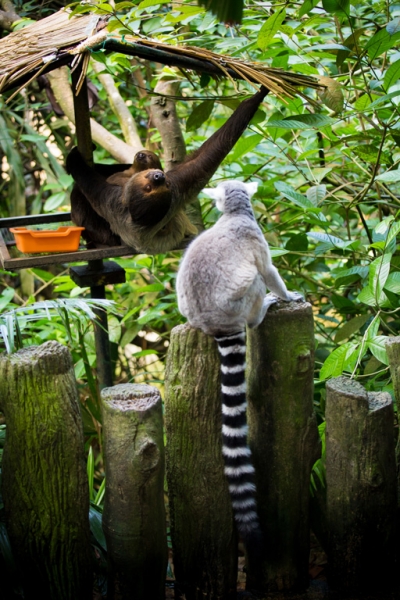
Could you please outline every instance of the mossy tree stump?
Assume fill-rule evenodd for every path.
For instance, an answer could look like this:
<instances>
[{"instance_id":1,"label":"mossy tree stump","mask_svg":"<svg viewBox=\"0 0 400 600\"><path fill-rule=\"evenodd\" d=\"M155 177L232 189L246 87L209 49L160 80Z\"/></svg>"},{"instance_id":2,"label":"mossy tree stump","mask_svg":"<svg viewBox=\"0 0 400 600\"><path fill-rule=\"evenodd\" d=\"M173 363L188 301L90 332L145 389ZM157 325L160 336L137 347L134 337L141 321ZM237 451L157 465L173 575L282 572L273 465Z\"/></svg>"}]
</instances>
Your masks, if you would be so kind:
<instances>
[{"instance_id":1,"label":"mossy tree stump","mask_svg":"<svg viewBox=\"0 0 400 600\"><path fill-rule=\"evenodd\" d=\"M92 598L92 571L89 520L89 501L88 484L85 464L82 425L73 366L70 354L66 347L54 341L49 341L38 347L27 348L9 356L0 356L0 405L6 416L7 430L3 459L3 494L7 526L13 552L23 584L26 599L57 600L83 600Z\"/></svg>"},{"instance_id":2,"label":"mossy tree stump","mask_svg":"<svg viewBox=\"0 0 400 600\"><path fill-rule=\"evenodd\" d=\"M176 587L177 594L184 594L187 600L211 600L236 598L237 564L237 543L228 488L223 469L221 426L221 410L218 350L214 339L186 324L172 329L166 367L165 418L167 436L167 473Z\"/></svg>"},{"instance_id":3,"label":"mossy tree stump","mask_svg":"<svg viewBox=\"0 0 400 600\"><path fill-rule=\"evenodd\" d=\"M400 336L388 338L386 345L393 385L393 389L397 407L398 415L400 410ZM397 488L398 504L400 508L400 435L397 439L396 452L397 474Z\"/></svg>"},{"instance_id":4,"label":"mossy tree stump","mask_svg":"<svg viewBox=\"0 0 400 600\"><path fill-rule=\"evenodd\" d=\"M250 562L248 569L247 588L265 592L270 591L303 589L308 586L309 536L309 494L311 470L320 453L320 444L313 404L314 338L311 304L295 302L287 303L280 302L269 309L262 324L257 328L248 332L247 368L249 439L256 471L257 499L259 516L264 539L264 545L261 569L253 569Z\"/></svg>"},{"instance_id":5,"label":"mossy tree stump","mask_svg":"<svg viewBox=\"0 0 400 600\"><path fill-rule=\"evenodd\" d=\"M330 571L330 582L334 587L345 590L368 591L374 588L382 591L394 574L393 558L396 517L396 477L394 435L394 419L392 401L388 393L369 393L358 383L343 376L327 381L326 414L326 459L327 513L329 537L329 548L328 559Z\"/></svg>"},{"instance_id":6,"label":"mossy tree stump","mask_svg":"<svg viewBox=\"0 0 400 600\"><path fill-rule=\"evenodd\" d=\"M138 600L160 600L164 598L167 563L167 545L164 500L164 451L162 406L160 392L152 386L137 384L123 384L103 389L101 393L104 437L104 455L106 466L106 486L103 516L103 528L107 543L108 571L108 588L107 599L112 600L127 600L131 598Z\"/></svg>"}]
</instances>

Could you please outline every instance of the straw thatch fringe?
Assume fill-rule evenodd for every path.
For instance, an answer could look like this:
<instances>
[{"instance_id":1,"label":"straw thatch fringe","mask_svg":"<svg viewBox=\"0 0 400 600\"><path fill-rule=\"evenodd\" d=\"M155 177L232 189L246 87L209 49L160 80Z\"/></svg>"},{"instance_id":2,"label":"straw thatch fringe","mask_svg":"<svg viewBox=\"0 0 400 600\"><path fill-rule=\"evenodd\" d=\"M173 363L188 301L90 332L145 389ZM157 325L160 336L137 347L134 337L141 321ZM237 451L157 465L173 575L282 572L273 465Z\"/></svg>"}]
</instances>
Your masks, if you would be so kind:
<instances>
[{"instance_id":1,"label":"straw thatch fringe","mask_svg":"<svg viewBox=\"0 0 400 600\"><path fill-rule=\"evenodd\" d=\"M82 84L89 60L90 50L113 50L185 69L189 69L227 77L231 79L242 79L252 84L263 85L280 98L299 96L307 97L297 87L306 87L317 88L322 86L316 78L275 68L268 67L261 63L252 62L217 54L205 49L192 46L175 46L137 37L108 35L104 29L107 22L98 15L90 14L70 16L70 11L64 9L38 22L11 34L0 40L0 92L17 86L22 87L29 83L42 72L51 70L63 64L70 64L74 69L81 63L82 73L78 83L78 89Z\"/></svg>"},{"instance_id":2,"label":"straw thatch fringe","mask_svg":"<svg viewBox=\"0 0 400 600\"><path fill-rule=\"evenodd\" d=\"M0 92L18 85L18 80L25 78L23 85L27 85L26 76L29 82L37 76L52 63L56 61L60 54L74 48L81 42L96 32L99 27L104 27L105 23L99 15L87 14L70 18L70 11L62 9L56 13L22 29L12 33L0 40Z\"/></svg>"}]
</instances>

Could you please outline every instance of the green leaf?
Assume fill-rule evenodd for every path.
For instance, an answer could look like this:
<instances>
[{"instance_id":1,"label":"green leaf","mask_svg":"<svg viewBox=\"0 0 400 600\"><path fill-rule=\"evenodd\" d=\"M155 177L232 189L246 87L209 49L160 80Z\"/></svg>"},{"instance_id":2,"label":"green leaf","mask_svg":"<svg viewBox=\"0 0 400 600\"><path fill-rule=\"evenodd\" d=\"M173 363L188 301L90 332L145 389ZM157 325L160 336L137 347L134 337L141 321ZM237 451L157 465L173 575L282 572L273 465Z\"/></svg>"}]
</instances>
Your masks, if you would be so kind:
<instances>
[{"instance_id":1,"label":"green leaf","mask_svg":"<svg viewBox=\"0 0 400 600\"><path fill-rule=\"evenodd\" d=\"M134 4L135 3L127 1L123 1L118 3L115 5L115 11L121 11L128 8L128 9L133 8Z\"/></svg>"},{"instance_id":2,"label":"green leaf","mask_svg":"<svg viewBox=\"0 0 400 600\"><path fill-rule=\"evenodd\" d=\"M387 171L381 174L376 177L376 180L387 182L396 182L400 181L400 169L395 169L397 170L393 170Z\"/></svg>"},{"instance_id":3,"label":"green leaf","mask_svg":"<svg viewBox=\"0 0 400 600\"><path fill-rule=\"evenodd\" d=\"M286 134L287 134L287 128L279 128L270 126L270 122L282 120L284 119L284 116L278 111L273 113L270 117L269 121L267 123L267 128L274 142L275 141L282 137Z\"/></svg>"},{"instance_id":4,"label":"green leaf","mask_svg":"<svg viewBox=\"0 0 400 600\"><path fill-rule=\"evenodd\" d=\"M261 50L265 50L268 46L270 42L273 38L275 34L286 17L286 12L284 8L272 14L262 26L260 30L258 35L257 40L258 45Z\"/></svg>"},{"instance_id":5,"label":"green leaf","mask_svg":"<svg viewBox=\"0 0 400 600\"><path fill-rule=\"evenodd\" d=\"M39 134L22 134L19 138L23 141L28 141L34 143L41 142L45 142L47 138Z\"/></svg>"},{"instance_id":6,"label":"green leaf","mask_svg":"<svg viewBox=\"0 0 400 600\"><path fill-rule=\"evenodd\" d=\"M306 211L311 211L315 212L319 210L314 205L307 197L297 192L287 184L277 181L279 182L274 182L274 185L277 190L288 199L296 205Z\"/></svg>"},{"instance_id":7,"label":"green leaf","mask_svg":"<svg viewBox=\"0 0 400 600\"><path fill-rule=\"evenodd\" d=\"M263 137L259 134L254 134L244 137L240 138L235 147L233 151L229 156L228 161L230 163L237 161L242 155L252 151L259 143Z\"/></svg>"},{"instance_id":8,"label":"green leaf","mask_svg":"<svg viewBox=\"0 0 400 600\"><path fill-rule=\"evenodd\" d=\"M384 289L389 291L390 292L400 295L400 272L396 271L398 272L390 273L385 283L384 288Z\"/></svg>"},{"instance_id":9,"label":"green leaf","mask_svg":"<svg viewBox=\"0 0 400 600\"><path fill-rule=\"evenodd\" d=\"M0 296L0 311L1 311L8 306L8 304L12 301L14 297L15 291L12 287L6 287L2 292Z\"/></svg>"},{"instance_id":10,"label":"green leaf","mask_svg":"<svg viewBox=\"0 0 400 600\"><path fill-rule=\"evenodd\" d=\"M159 5L168 3L171 1L169 0L144 0L138 5L137 9L142 9Z\"/></svg>"},{"instance_id":11,"label":"green leaf","mask_svg":"<svg viewBox=\"0 0 400 600\"><path fill-rule=\"evenodd\" d=\"M323 115L316 114L308 115L293 115L290 117L280 120L272 120L268 121L268 127L278 127L288 129L304 129L304 130L316 127L318 128L323 127L334 124L336 121L330 117Z\"/></svg>"},{"instance_id":12,"label":"green leaf","mask_svg":"<svg viewBox=\"0 0 400 600\"><path fill-rule=\"evenodd\" d=\"M46 201L43 208L45 212L50 212L57 208L66 202L66 196L65 192L57 192L59 193L52 194Z\"/></svg>"},{"instance_id":13,"label":"green leaf","mask_svg":"<svg viewBox=\"0 0 400 600\"><path fill-rule=\"evenodd\" d=\"M340 270L332 274L336 278L342 278L353 275L357 274L358 275L363 279L367 277L369 273L369 267L367 266L356 266L348 269Z\"/></svg>"},{"instance_id":14,"label":"green leaf","mask_svg":"<svg viewBox=\"0 0 400 600\"><path fill-rule=\"evenodd\" d=\"M110 341L115 343L118 344L121 338L121 334L122 332L121 328L121 324L118 318L111 314L108 318L108 332Z\"/></svg>"},{"instance_id":15,"label":"green leaf","mask_svg":"<svg viewBox=\"0 0 400 600\"><path fill-rule=\"evenodd\" d=\"M348 342L335 349L326 359L320 372L320 380L324 380L330 377L335 377L340 376L348 365L348 360L356 349L358 345L354 343Z\"/></svg>"},{"instance_id":16,"label":"green leaf","mask_svg":"<svg viewBox=\"0 0 400 600\"><path fill-rule=\"evenodd\" d=\"M313 186L307 189L306 194L307 198L311 201L314 206L318 206L318 205L322 204L323 201L326 195L326 185L316 185L318 186Z\"/></svg>"},{"instance_id":17,"label":"green leaf","mask_svg":"<svg viewBox=\"0 0 400 600\"><path fill-rule=\"evenodd\" d=\"M113 8L110 4L106 3L101 3L97 5L96 4L96 8L102 11L104 11L108 13L113 13L114 9Z\"/></svg>"},{"instance_id":18,"label":"green leaf","mask_svg":"<svg viewBox=\"0 0 400 600\"><path fill-rule=\"evenodd\" d=\"M391 241L395 238L396 238L400 231L400 222L398 221L391 226L386 240L387 245L389 245Z\"/></svg>"},{"instance_id":19,"label":"green leaf","mask_svg":"<svg viewBox=\"0 0 400 600\"><path fill-rule=\"evenodd\" d=\"M364 112L366 108L370 106L372 102L371 97L367 94L362 94L362 95L358 97L354 104L355 109L360 112Z\"/></svg>"},{"instance_id":20,"label":"green leaf","mask_svg":"<svg viewBox=\"0 0 400 600\"><path fill-rule=\"evenodd\" d=\"M350 0L322 0L322 5L325 11L331 14L344 15L348 16L350 13Z\"/></svg>"},{"instance_id":21,"label":"green leaf","mask_svg":"<svg viewBox=\"0 0 400 600\"><path fill-rule=\"evenodd\" d=\"M379 151L378 147L371 145L361 144L351 149L352 151L364 161L370 163L375 164L379 157L379 162L382 163L390 164L391 160L389 156Z\"/></svg>"},{"instance_id":22,"label":"green leaf","mask_svg":"<svg viewBox=\"0 0 400 600\"><path fill-rule=\"evenodd\" d=\"M89 450L87 460L87 472L89 487L89 498L93 500L93 492L94 470L94 462L93 451L92 446L89 446Z\"/></svg>"},{"instance_id":23,"label":"green leaf","mask_svg":"<svg viewBox=\"0 0 400 600\"><path fill-rule=\"evenodd\" d=\"M389 365L386 349L386 343L389 337L380 335L382 336L377 336L372 339L368 341L367 346L371 353L382 363L386 365Z\"/></svg>"},{"instance_id":24,"label":"green leaf","mask_svg":"<svg viewBox=\"0 0 400 600\"><path fill-rule=\"evenodd\" d=\"M367 362L364 369L364 375L370 375L377 371L382 369L383 368L383 364L373 356L371 356L369 360Z\"/></svg>"},{"instance_id":25,"label":"green leaf","mask_svg":"<svg viewBox=\"0 0 400 600\"><path fill-rule=\"evenodd\" d=\"M400 59L390 65L390 66L387 70L384 77L384 86L387 90L388 89L400 79Z\"/></svg>"},{"instance_id":26,"label":"green leaf","mask_svg":"<svg viewBox=\"0 0 400 600\"><path fill-rule=\"evenodd\" d=\"M299 11L299 17L300 17L311 12L311 11L319 2L319 0L305 0L302 6Z\"/></svg>"},{"instance_id":27,"label":"green leaf","mask_svg":"<svg viewBox=\"0 0 400 600\"><path fill-rule=\"evenodd\" d=\"M371 340L377 336L380 324L380 320L379 315L376 315L368 326L366 332L366 341L370 341Z\"/></svg>"},{"instance_id":28,"label":"green leaf","mask_svg":"<svg viewBox=\"0 0 400 600\"><path fill-rule=\"evenodd\" d=\"M146 293L163 291L165 288L164 284L160 283L152 283L154 284L150 284L143 286L134 287L134 291L137 293Z\"/></svg>"},{"instance_id":29,"label":"green leaf","mask_svg":"<svg viewBox=\"0 0 400 600\"><path fill-rule=\"evenodd\" d=\"M214 105L214 100L206 100L195 107L192 112L189 116L186 123L186 130L187 132L195 130L201 126L210 116L212 112Z\"/></svg>"},{"instance_id":30,"label":"green leaf","mask_svg":"<svg viewBox=\"0 0 400 600\"><path fill-rule=\"evenodd\" d=\"M307 235L309 237L328 244L332 247L336 247L341 248L347 243L335 236L328 234L320 232L308 232Z\"/></svg>"},{"instance_id":31,"label":"green leaf","mask_svg":"<svg viewBox=\"0 0 400 600\"><path fill-rule=\"evenodd\" d=\"M392 305L386 295L382 292L378 300L369 287L364 287L359 294L357 300L367 305L375 307L377 306L382 307L389 307Z\"/></svg>"},{"instance_id":32,"label":"green leaf","mask_svg":"<svg viewBox=\"0 0 400 600\"><path fill-rule=\"evenodd\" d=\"M394 19L387 24L386 27L387 32L391 35L394 35L400 32L400 18L398 17Z\"/></svg>"},{"instance_id":33,"label":"green leaf","mask_svg":"<svg viewBox=\"0 0 400 600\"><path fill-rule=\"evenodd\" d=\"M377 299L379 299L386 281L388 277L390 270L390 266L392 255L389 253L387 253L376 259L370 264L369 277L369 287L371 291Z\"/></svg>"},{"instance_id":34,"label":"green leaf","mask_svg":"<svg viewBox=\"0 0 400 600\"><path fill-rule=\"evenodd\" d=\"M89 516L90 528L93 535L98 544L106 551L107 549L106 541L102 527L102 515L100 511L91 505L90 504L89 511Z\"/></svg>"},{"instance_id":35,"label":"green leaf","mask_svg":"<svg viewBox=\"0 0 400 600\"><path fill-rule=\"evenodd\" d=\"M375 233L383 235L386 235L391 223L394 219L395 218L391 215L387 217L386 217L375 226L374 231Z\"/></svg>"},{"instance_id":36,"label":"green leaf","mask_svg":"<svg viewBox=\"0 0 400 600\"><path fill-rule=\"evenodd\" d=\"M272 258L278 257L290 253L288 252L290 251L279 248L276 248L270 247L270 253Z\"/></svg>"},{"instance_id":37,"label":"green leaf","mask_svg":"<svg viewBox=\"0 0 400 600\"><path fill-rule=\"evenodd\" d=\"M373 108L374 109L384 103L387 102L400 95L400 90L396 90L387 94L385 94L372 102L369 106L369 110Z\"/></svg>"},{"instance_id":38,"label":"green leaf","mask_svg":"<svg viewBox=\"0 0 400 600\"><path fill-rule=\"evenodd\" d=\"M340 50L337 55L336 63L337 67L341 67L343 63L346 59L358 45L358 41L360 37L364 32L366 28L358 28L352 32L350 36L349 36L344 40L343 45L349 49L348 51L344 50Z\"/></svg>"},{"instance_id":39,"label":"green leaf","mask_svg":"<svg viewBox=\"0 0 400 600\"><path fill-rule=\"evenodd\" d=\"M373 60L392 48L400 37L400 31L391 35L385 28L378 31L367 43L365 47L368 53L370 60Z\"/></svg>"},{"instance_id":40,"label":"green leaf","mask_svg":"<svg viewBox=\"0 0 400 600\"><path fill-rule=\"evenodd\" d=\"M338 343L348 338L352 335L360 330L363 325L367 322L370 317L369 315L360 315L344 323L337 331L335 335L335 342Z\"/></svg>"}]
</instances>

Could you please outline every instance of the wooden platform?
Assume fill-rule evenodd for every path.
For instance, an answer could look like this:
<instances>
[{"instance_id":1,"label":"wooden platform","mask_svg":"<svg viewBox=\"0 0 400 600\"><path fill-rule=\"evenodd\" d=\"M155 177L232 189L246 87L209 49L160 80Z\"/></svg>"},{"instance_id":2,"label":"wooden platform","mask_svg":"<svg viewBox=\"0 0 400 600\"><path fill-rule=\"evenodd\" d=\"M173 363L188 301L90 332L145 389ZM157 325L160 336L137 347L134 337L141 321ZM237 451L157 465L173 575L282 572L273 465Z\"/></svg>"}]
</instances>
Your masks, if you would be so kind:
<instances>
[{"instance_id":1,"label":"wooden platform","mask_svg":"<svg viewBox=\"0 0 400 600\"><path fill-rule=\"evenodd\" d=\"M11 227L15 227L35 225L41 225L53 223L62 223L71 221L71 213L62 213L44 214L0 219L0 262L3 269L10 270L16 270L24 268L41 267L57 263L69 263L86 262L95 260L119 257L137 254L134 249L124 245L91 249L86 249L84 246L76 252L69 252L27 255L20 253L19 257L10 257L9 248L15 246L12 234L8 232L6 237L4 231ZM10 241L6 242L8 237L10 237Z\"/></svg>"}]
</instances>

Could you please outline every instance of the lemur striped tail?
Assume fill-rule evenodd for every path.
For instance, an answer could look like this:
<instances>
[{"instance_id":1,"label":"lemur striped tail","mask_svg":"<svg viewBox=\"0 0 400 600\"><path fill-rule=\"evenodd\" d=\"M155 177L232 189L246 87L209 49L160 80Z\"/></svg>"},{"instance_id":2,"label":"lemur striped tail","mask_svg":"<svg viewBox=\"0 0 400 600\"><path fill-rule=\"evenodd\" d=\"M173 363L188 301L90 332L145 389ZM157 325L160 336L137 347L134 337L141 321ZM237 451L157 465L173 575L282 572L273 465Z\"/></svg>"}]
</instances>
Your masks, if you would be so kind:
<instances>
[{"instance_id":1,"label":"lemur striped tail","mask_svg":"<svg viewBox=\"0 0 400 600\"><path fill-rule=\"evenodd\" d=\"M245 370L246 344L245 331L232 334L220 334L215 336L218 346L221 362L222 435L222 449L225 465L224 471L228 481L234 515L238 530L242 537L244 542L249 542L260 536L259 524L256 506L254 468L252 462L250 449L247 443L246 392Z\"/></svg>"}]
</instances>

